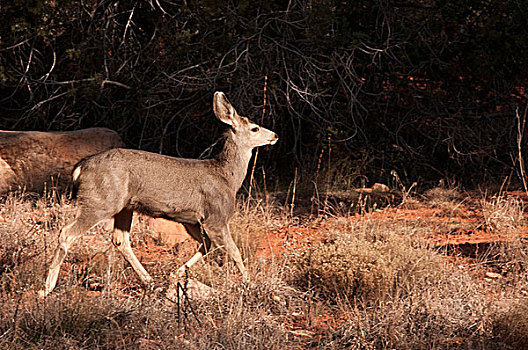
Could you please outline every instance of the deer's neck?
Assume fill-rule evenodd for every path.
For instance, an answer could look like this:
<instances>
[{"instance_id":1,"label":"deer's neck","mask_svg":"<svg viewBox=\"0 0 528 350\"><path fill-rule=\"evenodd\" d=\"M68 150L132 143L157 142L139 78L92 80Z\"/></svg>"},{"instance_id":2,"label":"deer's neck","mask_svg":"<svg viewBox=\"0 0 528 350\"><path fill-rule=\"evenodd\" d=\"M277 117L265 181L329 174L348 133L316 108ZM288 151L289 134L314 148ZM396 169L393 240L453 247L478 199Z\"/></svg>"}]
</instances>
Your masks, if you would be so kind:
<instances>
[{"instance_id":1,"label":"deer's neck","mask_svg":"<svg viewBox=\"0 0 528 350\"><path fill-rule=\"evenodd\" d=\"M233 131L227 131L227 137L222 152L216 157L222 168L227 181L229 182L235 191L239 190L246 176L248 165L252 155L252 148L247 148L236 143Z\"/></svg>"}]
</instances>

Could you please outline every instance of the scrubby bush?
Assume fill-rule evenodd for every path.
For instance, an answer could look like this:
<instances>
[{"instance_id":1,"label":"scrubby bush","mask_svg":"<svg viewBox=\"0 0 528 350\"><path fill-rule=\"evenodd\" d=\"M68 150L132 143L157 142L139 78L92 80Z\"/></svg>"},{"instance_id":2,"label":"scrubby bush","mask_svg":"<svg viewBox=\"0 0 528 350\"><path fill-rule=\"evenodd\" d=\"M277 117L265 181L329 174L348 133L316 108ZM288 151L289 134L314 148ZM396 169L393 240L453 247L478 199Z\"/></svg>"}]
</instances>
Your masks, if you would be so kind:
<instances>
[{"instance_id":1,"label":"scrubby bush","mask_svg":"<svg viewBox=\"0 0 528 350\"><path fill-rule=\"evenodd\" d=\"M524 216L523 202L519 198L501 195L497 195L490 198L485 198L480 201L484 222L484 227L491 232L515 234L522 225L526 223Z\"/></svg>"},{"instance_id":2,"label":"scrubby bush","mask_svg":"<svg viewBox=\"0 0 528 350\"><path fill-rule=\"evenodd\" d=\"M319 297L335 300L344 299L350 301L356 300L369 304L379 301L402 296L418 288L423 288L429 283L433 283L439 277L438 272L444 268L444 264L440 257L430 251L411 242L407 239L400 237L398 232L393 231L388 227L356 227L350 224L347 231L338 233L332 238L311 249L299 262L296 281L306 288L313 289ZM385 232L375 232L379 229L385 229Z\"/></svg>"}]
</instances>

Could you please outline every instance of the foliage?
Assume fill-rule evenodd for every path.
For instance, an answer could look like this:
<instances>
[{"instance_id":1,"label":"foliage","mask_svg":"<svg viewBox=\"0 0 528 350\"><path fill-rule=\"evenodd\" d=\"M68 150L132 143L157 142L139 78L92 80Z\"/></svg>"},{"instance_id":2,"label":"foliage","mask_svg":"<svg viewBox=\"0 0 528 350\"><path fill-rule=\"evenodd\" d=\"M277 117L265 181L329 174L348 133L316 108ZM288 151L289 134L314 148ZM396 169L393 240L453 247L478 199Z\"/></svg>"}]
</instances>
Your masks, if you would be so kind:
<instances>
[{"instance_id":1,"label":"foliage","mask_svg":"<svg viewBox=\"0 0 528 350\"><path fill-rule=\"evenodd\" d=\"M218 126L210 117L212 91L225 90L240 111L280 132L281 144L259 160L279 170L289 180L297 166L315 170L321 149L332 149L333 159L357 168L368 158L368 166L359 170L369 182L388 181L391 170L396 170L407 184L420 180L436 183L439 178L452 178L471 185L475 178L496 181L510 174L515 147L515 109L528 101L524 90L528 55L527 4L516 1L456 1L416 0L404 2L316 0L219 2L207 0L178 3L165 1L65 0L17 0L2 4L2 22L0 26L0 108L2 115L0 127L8 129L68 130L92 126L106 126L117 130L130 146L176 155L197 156L211 141L210 135L218 135ZM264 90L267 96L264 114Z\"/></svg>"}]
</instances>

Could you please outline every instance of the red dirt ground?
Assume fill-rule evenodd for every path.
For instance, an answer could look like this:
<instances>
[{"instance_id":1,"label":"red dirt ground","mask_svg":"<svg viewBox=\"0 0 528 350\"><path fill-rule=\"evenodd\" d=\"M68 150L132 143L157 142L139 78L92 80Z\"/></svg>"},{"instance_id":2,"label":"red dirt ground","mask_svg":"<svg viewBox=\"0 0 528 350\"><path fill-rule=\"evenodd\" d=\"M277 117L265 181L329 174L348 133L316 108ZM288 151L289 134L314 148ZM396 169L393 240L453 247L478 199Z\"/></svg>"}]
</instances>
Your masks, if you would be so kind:
<instances>
[{"instance_id":1,"label":"red dirt ground","mask_svg":"<svg viewBox=\"0 0 528 350\"><path fill-rule=\"evenodd\" d=\"M481 210L461 205L456 210L456 216L447 216L444 210L421 205L417 208L409 209L400 207L379 209L365 214L357 214L349 218L339 218L343 220L364 220L414 222L418 221L431 223L433 228L426 238L436 247L486 244L494 242L505 242L519 239L528 240L528 226L516 227L516 235L509 232L489 232L483 225L484 219ZM260 245L257 255L264 258L285 253L291 250L302 252L306 251L313 245L318 243L324 238L322 232L327 226L325 221L319 220L307 226L286 225L265 233ZM528 203L528 194L523 191L511 191L506 194L520 199Z\"/></svg>"},{"instance_id":2,"label":"red dirt ground","mask_svg":"<svg viewBox=\"0 0 528 350\"><path fill-rule=\"evenodd\" d=\"M462 248L466 249L493 242L510 241L517 239L528 240L528 226L516 227L516 235L509 232L491 232L485 228L483 216L481 210L461 205L456 209L456 216L449 216L441 209L421 205L415 208L409 209L402 207L378 209L368 213L344 218L336 218L340 220L360 220L414 222L426 223L433 228L425 236L433 246L453 249ZM261 239L256 255L258 257L264 259L291 253L301 253L306 251L323 240L329 227L328 221L321 219L317 219L308 222L308 224L286 224L280 227L258 233ZM144 263L151 263L172 260L174 257L171 246L161 245L147 235L143 241L134 248L137 256ZM196 248L194 243L188 241L179 244L178 249L185 249L186 254L192 255ZM528 201L528 196L524 191L507 192L507 194ZM94 244L102 244L101 235L89 235L87 239Z\"/></svg>"}]
</instances>

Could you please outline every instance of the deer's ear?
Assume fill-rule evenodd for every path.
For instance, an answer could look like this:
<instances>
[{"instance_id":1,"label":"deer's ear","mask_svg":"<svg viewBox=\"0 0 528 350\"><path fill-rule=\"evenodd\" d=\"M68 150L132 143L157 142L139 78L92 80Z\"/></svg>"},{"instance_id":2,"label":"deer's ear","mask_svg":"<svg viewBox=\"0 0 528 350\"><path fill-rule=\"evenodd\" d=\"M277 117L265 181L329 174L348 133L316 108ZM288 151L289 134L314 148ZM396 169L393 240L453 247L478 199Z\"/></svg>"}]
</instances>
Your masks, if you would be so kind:
<instances>
[{"instance_id":1,"label":"deer's ear","mask_svg":"<svg viewBox=\"0 0 528 350\"><path fill-rule=\"evenodd\" d=\"M218 91L214 93L213 104L213 109L216 116L219 120L233 127L237 125L236 113L234 108L228 100L223 92Z\"/></svg>"}]
</instances>

